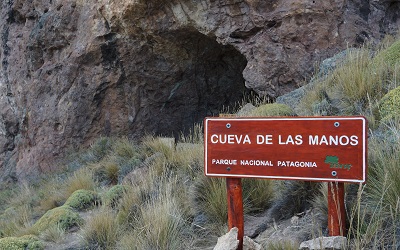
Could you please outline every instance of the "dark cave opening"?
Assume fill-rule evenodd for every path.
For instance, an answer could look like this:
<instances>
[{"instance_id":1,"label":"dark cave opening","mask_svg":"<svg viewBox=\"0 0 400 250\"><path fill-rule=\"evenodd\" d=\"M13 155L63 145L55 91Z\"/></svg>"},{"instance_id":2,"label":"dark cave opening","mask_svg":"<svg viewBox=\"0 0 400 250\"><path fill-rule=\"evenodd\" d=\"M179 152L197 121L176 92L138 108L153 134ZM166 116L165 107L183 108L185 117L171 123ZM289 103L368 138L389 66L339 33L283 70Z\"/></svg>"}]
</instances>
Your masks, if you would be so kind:
<instances>
[{"instance_id":1,"label":"dark cave opening","mask_svg":"<svg viewBox=\"0 0 400 250\"><path fill-rule=\"evenodd\" d=\"M158 55L156 60L152 62L153 67L167 72L160 87L153 96L163 96L158 97L152 108L157 113L157 118L150 121L151 131L158 135L178 137L181 133L185 134L191 130L195 124L201 123L206 116L218 116L221 112L236 111L240 104L251 96L257 96L253 91L246 88L242 73L247 63L247 59L232 46L221 45L214 39L194 30L180 30L162 36L162 50L162 56Z\"/></svg>"}]
</instances>

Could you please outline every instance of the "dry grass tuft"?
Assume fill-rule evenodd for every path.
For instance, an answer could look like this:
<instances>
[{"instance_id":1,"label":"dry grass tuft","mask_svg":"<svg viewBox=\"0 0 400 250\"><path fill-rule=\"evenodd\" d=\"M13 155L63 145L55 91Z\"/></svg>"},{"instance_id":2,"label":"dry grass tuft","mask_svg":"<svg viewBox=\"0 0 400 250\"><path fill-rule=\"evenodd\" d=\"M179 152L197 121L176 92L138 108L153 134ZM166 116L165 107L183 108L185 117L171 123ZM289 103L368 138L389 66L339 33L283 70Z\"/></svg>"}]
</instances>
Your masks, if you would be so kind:
<instances>
[{"instance_id":1,"label":"dry grass tuft","mask_svg":"<svg viewBox=\"0 0 400 250\"><path fill-rule=\"evenodd\" d=\"M70 176L69 176L64 184L65 191L64 192L64 196L65 200L69 197L76 191L81 189L86 190L90 190L94 191L96 189L97 185L97 184L94 179L93 173L90 169L86 168L81 168L76 171Z\"/></svg>"},{"instance_id":2,"label":"dry grass tuft","mask_svg":"<svg viewBox=\"0 0 400 250\"><path fill-rule=\"evenodd\" d=\"M40 238L46 241L55 242L53 243L58 243L62 242L62 241L65 236L65 229L61 228L60 225L56 224L55 224L46 229L40 234Z\"/></svg>"},{"instance_id":3,"label":"dry grass tuft","mask_svg":"<svg viewBox=\"0 0 400 250\"><path fill-rule=\"evenodd\" d=\"M187 220L181 210L176 198L177 193L173 192L174 185L168 186L161 185L158 189L156 194L151 195L145 202L140 205L136 212L138 215L134 217L131 223L131 238L124 237L121 243L121 248L124 249L179 249L187 249L187 238L191 238L190 234L185 226ZM134 246L134 248L129 248L129 246Z\"/></svg>"},{"instance_id":4,"label":"dry grass tuft","mask_svg":"<svg viewBox=\"0 0 400 250\"><path fill-rule=\"evenodd\" d=\"M274 189L275 181L271 180L258 179L248 178L242 180L243 190L243 194L245 202L248 205L245 207L245 211L255 213L264 211L270 207L275 196Z\"/></svg>"},{"instance_id":5,"label":"dry grass tuft","mask_svg":"<svg viewBox=\"0 0 400 250\"><path fill-rule=\"evenodd\" d=\"M207 217L207 221L222 224L226 223L227 219L227 212L226 183L225 179L221 178L211 178L202 176L197 179L191 195L194 207L197 213L201 214L202 213Z\"/></svg>"},{"instance_id":6,"label":"dry grass tuft","mask_svg":"<svg viewBox=\"0 0 400 250\"><path fill-rule=\"evenodd\" d=\"M121 233L119 225L116 220L113 211L105 207L103 207L87 221L82 230L82 236L88 249L103 249L108 250L115 249L120 233Z\"/></svg>"},{"instance_id":7,"label":"dry grass tuft","mask_svg":"<svg viewBox=\"0 0 400 250\"><path fill-rule=\"evenodd\" d=\"M369 147L369 171L367 185L359 187L357 199L351 213L349 234L356 239L351 242L351 249L389 249L398 247L400 236L400 198L400 173L399 169L400 163L400 128L399 124L392 124L389 129L371 136Z\"/></svg>"}]
</instances>

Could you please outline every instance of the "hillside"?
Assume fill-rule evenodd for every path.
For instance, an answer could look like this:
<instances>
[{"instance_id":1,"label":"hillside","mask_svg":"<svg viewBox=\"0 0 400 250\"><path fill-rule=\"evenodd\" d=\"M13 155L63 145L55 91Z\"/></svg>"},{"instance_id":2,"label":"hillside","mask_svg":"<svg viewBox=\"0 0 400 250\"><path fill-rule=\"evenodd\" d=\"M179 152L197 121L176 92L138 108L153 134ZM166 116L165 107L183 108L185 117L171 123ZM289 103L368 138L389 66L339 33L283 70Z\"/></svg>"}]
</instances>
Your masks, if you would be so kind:
<instances>
[{"instance_id":1,"label":"hillside","mask_svg":"<svg viewBox=\"0 0 400 250\"><path fill-rule=\"evenodd\" d=\"M99 137L88 147L83 145L80 150L71 150L54 172L41 174L29 181L9 184L0 194L0 249L202 249L211 249L220 235L226 233L227 209L225 183L223 179L205 177L203 172L204 156L202 126L197 124L189 133L181 135L175 145L175 139L149 135L136 140L119 137ZM364 115L369 121L368 178L366 185L346 185L346 209L348 228L348 240L347 249L399 249L400 239L400 86L398 77L400 73L400 40L389 36L376 46L367 45L358 49L349 49L321 62L320 70L315 73L308 84L277 99L276 104L253 99L253 105L244 100L234 112L242 116L342 115ZM245 212L248 218L262 220L262 230L251 236L265 249L298 249L300 242L321 235L327 235L327 189L325 184L294 181L244 179Z\"/></svg>"}]
</instances>

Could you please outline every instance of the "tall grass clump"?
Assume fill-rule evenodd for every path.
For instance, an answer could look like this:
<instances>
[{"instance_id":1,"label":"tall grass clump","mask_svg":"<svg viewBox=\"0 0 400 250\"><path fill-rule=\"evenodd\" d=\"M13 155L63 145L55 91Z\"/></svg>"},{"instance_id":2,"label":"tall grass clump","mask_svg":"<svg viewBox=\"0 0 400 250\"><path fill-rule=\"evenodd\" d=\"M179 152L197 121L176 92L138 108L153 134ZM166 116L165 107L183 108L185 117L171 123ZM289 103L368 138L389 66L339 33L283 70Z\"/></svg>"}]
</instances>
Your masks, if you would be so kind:
<instances>
[{"instance_id":1,"label":"tall grass clump","mask_svg":"<svg viewBox=\"0 0 400 250\"><path fill-rule=\"evenodd\" d=\"M269 216L277 221L290 218L297 213L300 213L312 207L312 201L315 197L319 193L320 183L316 182L300 181L277 181L274 186L274 193L275 193L272 206L268 211Z\"/></svg>"},{"instance_id":2,"label":"tall grass clump","mask_svg":"<svg viewBox=\"0 0 400 250\"><path fill-rule=\"evenodd\" d=\"M25 205L33 206L36 204L38 196L34 186L26 182L22 182L16 190L14 196L9 200L8 204L14 207L17 207Z\"/></svg>"},{"instance_id":3,"label":"tall grass clump","mask_svg":"<svg viewBox=\"0 0 400 250\"><path fill-rule=\"evenodd\" d=\"M129 212L123 214L128 215L129 222L127 226L129 235L123 237L120 244L121 249L188 249L191 243L190 217L182 207L180 202L182 193L178 182L176 178L164 175L159 177L153 176L148 179L150 186L145 194L143 190L132 193L129 197L134 198L134 202L124 203L128 201L124 197L121 204L122 208L127 207Z\"/></svg>"},{"instance_id":4,"label":"tall grass clump","mask_svg":"<svg viewBox=\"0 0 400 250\"><path fill-rule=\"evenodd\" d=\"M323 227L327 227L328 213L328 183L325 182L320 185L319 189L319 193L315 195L311 202L316 212L316 216L319 221L322 222Z\"/></svg>"},{"instance_id":5,"label":"tall grass clump","mask_svg":"<svg viewBox=\"0 0 400 250\"><path fill-rule=\"evenodd\" d=\"M389 125L371 136L369 143L369 158L368 179L366 185L359 188L357 203L353 207L351 217L349 234L356 239L351 246L355 249L362 249L366 248L381 249L397 249L400 245L400 165L400 126L398 123Z\"/></svg>"},{"instance_id":6,"label":"tall grass clump","mask_svg":"<svg viewBox=\"0 0 400 250\"><path fill-rule=\"evenodd\" d=\"M203 166L204 158L203 154L204 154L203 144L197 143L189 143L188 141L194 138L194 137L181 138L182 142L180 142L175 146L171 138L159 138L150 136L144 139L143 143L146 151L151 155L156 156L151 165L152 168L158 170L158 175L162 175L165 173L173 173L178 174L185 178L193 177L198 175ZM200 139L197 134L197 139Z\"/></svg>"},{"instance_id":7,"label":"tall grass clump","mask_svg":"<svg viewBox=\"0 0 400 250\"><path fill-rule=\"evenodd\" d=\"M119 166L118 171L118 181L120 182L129 172L133 170L144 160L145 156L142 151L142 148L136 143L126 138L121 138L123 139L116 140L112 147L112 153L109 160L112 160Z\"/></svg>"},{"instance_id":8,"label":"tall grass clump","mask_svg":"<svg viewBox=\"0 0 400 250\"><path fill-rule=\"evenodd\" d=\"M115 157L107 157L105 158L99 162L90 164L86 167L89 169L93 172L93 178L98 182L103 184L104 185L114 185L118 183L120 170L120 166L116 161Z\"/></svg>"},{"instance_id":9,"label":"tall grass clump","mask_svg":"<svg viewBox=\"0 0 400 250\"><path fill-rule=\"evenodd\" d=\"M62 187L64 187L63 185L64 181L61 177L57 176L50 176L52 177L47 179L41 183L40 188L38 188L39 200L39 205L37 208L37 210L44 213L45 212L49 210L59 206L63 204L67 198L68 198L64 192Z\"/></svg>"},{"instance_id":10,"label":"tall grass clump","mask_svg":"<svg viewBox=\"0 0 400 250\"><path fill-rule=\"evenodd\" d=\"M19 236L23 235L30 230L36 216L35 208L38 204L38 194L34 186L24 182L17 187L13 190L14 195L6 202L7 208L0 212L0 237L9 236Z\"/></svg>"},{"instance_id":11,"label":"tall grass clump","mask_svg":"<svg viewBox=\"0 0 400 250\"><path fill-rule=\"evenodd\" d=\"M49 241L56 243L61 243L64 238L66 234L66 231L60 225L56 224L53 225L46 229L40 234L40 238L44 240Z\"/></svg>"},{"instance_id":12,"label":"tall grass clump","mask_svg":"<svg viewBox=\"0 0 400 250\"><path fill-rule=\"evenodd\" d=\"M119 139L113 139L108 148L107 153L103 155L102 159L95 162L89 163L85 166L93 172L95 180L103 185L115 185L122 181L125 176L136 168L142 162L144 158L144 154L142 154L142 149L138 145L131 141L126 138Z\"/></svg>"},{"instance_id":13,"label":"tall grass clump","mask_svg":"<svg viewBox=\"0 0 400 250\"><path fill-rule=\"evenodd\" d=\"M350 51L348 55L348 63L334 71L328 82L331 85L338 85L340 90L344 92L345 101L352 103L362 103L366 102L367 95L368 96L373 99L378 99L383 93L383 85L382 83L386 77L383 73L387 65L375 63L373 69L371 63L371 55L369 49L363 48L364 49Z\"/></svg>"},{"instance_id":14,"label":"tall grass clump","mask_svg":"<svg viewBox=\"0 0 400 250\"><path fill-rule=\"evenodd\" d=\"M139 211L142 204L144 204L149 201L151 197L158 194L157 190L159 186L163 186L163 183L161 182L154 186L153 184L158 178L151 174L145 174L142 178L140 182L133 186L126 186L120 198L117 215L117 219L119 223L125 225L126 228L132 228L135 222L140 215Z\"/></svg>"},{"instance_id":15,"label":"tall grass clump","mask_svg":"<svg viewBox=\"0 0 400 250\"><path fill-rule=\"evenodd\" d=\"M14 207L10 207L3 212L0 216L0 237L20 236L24 234L29 231L33 223L34 214L31 206L27 205L23 205L15 208Z\"/></svg>"},{"instance_id":16,"label":"tall grass clump","mask_svg":"<svg viewBox=\"0 0 400 250\"><path fill-rule=\"evenodd\" d=\"M11 184L4 184L4 186L1 186L0 189L0 211L4 211L9 205L9 201L13 198L18 187L17 184L13 183L9 183Z\"/></svg>"},{"instance_id":17,"label":"tall grass clump","mask_svg":"<svg viewBox=\"0 0 400 250\"><path fill-rule=\"evenodd\" d=\"M396 210L400 201L400 141L399 139L387 144L389 135L387 135L388 137L371 140L369 159L369 172L367 189L368 197L371 202L378 203L382 201L384 206L385 216L389 216L397 211ZM386 133L390 134L390 132Z\"/></svg>"},{"instance_id":18,"label":"tall grass clump","mask_svg":"<svg viewBox=\"0 0 400 250\"><path fill-rule=\"evenodd\" d=\"M86 221L82 231L82 236L86 246L86 249L99 249L110 250L115 249L119 236L121 233L119 225L116 220L113 211L105 207L103 207L94 213L94 215Z\"/></svg>"},{"instance_id":19,"label":"tall grass clump","mask_svg":"<svg viewBox=\"0 0 400 250\"><path fill-rule=\"evenodd\" d=\"M203 128L202 124L196 124L190 129L188 134L185 134L181 133L179 140L180 142L185 143L202 144L204 143L204 139Z\"/></svg>"},{"instance_id":20,"label":"tall grass clump","mask_svg":"<svg viewBox=\"0 0 400 250\"><path fill-rule=\"evenodd\" d=\"M94 191L96 189L97 185L97 184L94 178L93 173L90 169L86 168L81 168L76 171L71 175L67 178L64 184L65 190L64 194L64 198L66 199L73 193L78 190L90 190Z\"/></svg>"},{"instance_id":21,"label":"tall grass clump","mask_svg":"<svg viewBox=\"0 0 400 250\"><path fill-rule=\"evenodd\" d=\"M275 181L271 180L257 179L250 178L242 179L243 190L243 194L246 206L246 211L254 213L263 211L267 209L271 206L272 202L275 197L274 193L274 189Z\"/></svg>"},{"instance_id":22,"label":"tall grass clump","mask_svg":"<svg viewBox=\"0 0 400 250\"><path fill-rule=\"evenodd\" d=\"M83 155L86 156L88 161L96 161L100 160L106 156L110 151L112 148L113 143L113 139L112 139L108 137L100 137L100 138L95 141L95 142L91 144L90 149Z\"/></svg>"},{"instance_id":23,"label":"tall grass clump","mask_svg":"<svg viewBox=\"0 0 400 250\"><path fill-rule=\"evenodd\" d=\"M97 162L103 159L110 152L114 139L107 137L100 137L92 143L89 148L82 150L75 151L74 149L67 158L66 166L68 171L72 172L76 170L86 166L88 164Z\"/></svg>"},{"instance_id":24,"label":"tall grass clump","mask_svg":"<svg viewBox=\"0 0 400 250\"><path fill-rule=\"evenodd\" d=\"M197 179L191 191L192 202L197 214L205 216L206 221L211 224L214 223L221 225L227 224L227 199L226 178L213 178L202 176ZM274 181L269 180L247 179L242 180L243 191L244 213L254 213L263 211L271 206L274 195Z\"/></svg>"},{"instance_id":25,"label":"tall grass clump","mask_svg":"<svg viewBox=\"0 0 400 250\"><path fill-rule=\"evenodd\" d=\"M133 233L136 241L134 245L139 249L182 249L185 244L185 235L186 231L184 225L185 220L183 218L175 199L170 197L163 197L161 196L156 199L149 201L144 207L143 205L140 211L141 215L139 221L136 221Z\"/></svg>"},{"instance_id":26,"label":"tall grass clump","mask_svg":"<svg viewBox=\"0 0 400 250\"><path fill-rule=\"evenodd\" d=\"M198 214L204 214L209 222L213 222L219 224L225 224L227 221L227 198L226 183L225 179L221 178L212 178L201 176L194 185L192 192L192 196L193 206Z\"/></svg>"}]
</instances>

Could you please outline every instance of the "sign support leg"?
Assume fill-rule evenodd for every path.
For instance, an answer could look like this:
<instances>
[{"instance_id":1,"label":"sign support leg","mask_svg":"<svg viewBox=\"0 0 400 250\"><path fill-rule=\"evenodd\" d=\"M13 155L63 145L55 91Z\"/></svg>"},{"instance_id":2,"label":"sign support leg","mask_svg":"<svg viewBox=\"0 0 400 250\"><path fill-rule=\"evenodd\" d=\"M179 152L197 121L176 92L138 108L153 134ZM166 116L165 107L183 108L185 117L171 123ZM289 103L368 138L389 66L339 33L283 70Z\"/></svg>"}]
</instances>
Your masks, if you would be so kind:
<instances>
[{"instance_id":1,"label":"sign support leg","mask_svg":"<svg viewBox=\"0 0 400 250\"><path fill-rule=\"evenodd\" d=\"M346 230L346 217L344 201L344 183L340 182L329 182L328 185L328 227L330 236L345 236Z\"/></svg>"},{"instance_id":2,"label":"sign support leg","mask_svg":"<svg viewBox=\"0 0 400 250\"><path fill-rule=\"evenodd\" d=\"M228 218L228 224L229 230L234 227L238 227L238 237L239 243L238 250L243 250L244 224L243 209L242 186L240 178L227 178L226 181L227 188Z\"/></svg>"}]
</instances>

